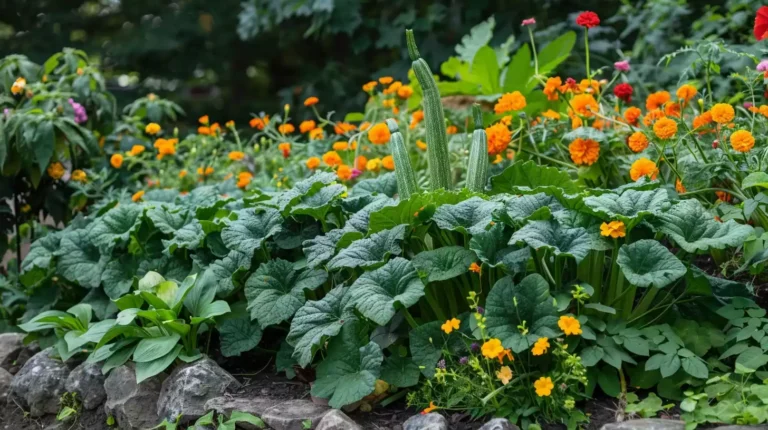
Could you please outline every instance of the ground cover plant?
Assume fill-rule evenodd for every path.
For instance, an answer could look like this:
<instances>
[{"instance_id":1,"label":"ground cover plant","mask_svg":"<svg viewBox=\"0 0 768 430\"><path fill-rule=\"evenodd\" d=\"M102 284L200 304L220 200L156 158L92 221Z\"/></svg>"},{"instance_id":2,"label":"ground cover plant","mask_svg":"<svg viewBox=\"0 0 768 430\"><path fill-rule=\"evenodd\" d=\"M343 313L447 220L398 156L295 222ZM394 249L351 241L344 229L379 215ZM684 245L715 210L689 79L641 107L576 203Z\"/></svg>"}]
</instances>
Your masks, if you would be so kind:
<instances>
[{"instance_id":1,"label":"ground cover plant","mask_svg":"<svg viewBox=\"0 0 768 430\"><path fill-rule=\"evenodd\" d=\"M317 96L277 113L252 115L247 127L202 116L195 132L184 135L168 125L184 112L176 105L151 94L130 104L104 131L77 118L112 106L80 53L67 51L51 58L42 69L17 57L5 60L9 92L30 91L3 118L0 165L5 175L39 190L48 181L68 196L67 226L47 231L30 217L29 230L39 233L25 259L3 279L3 315L7 329L21 329L42 346L53 345L63 361L80 354L106 371L133 361L138 383L182 363L195 362L218 347L224 356L236 356L266 344L277 349L276 368L288 376L311 374L312 394L336 408L402 400L425 413L463 411L473 417L502 416L525 427L553 422L576 428L589 421L581 406L595 396L615 397L626 412L652 417L668 402L678 402L689 427L707 423L764 423L768 357L767 312L756 303L766 285L768 198L765 86L766 63L748 52L722 48L753 63L738 74L744 105L717 98L711 88L717 66L714 58L702 58L697 74L670 92L660 88L638 105L625 59L594 71L590 66L590 30L601 25L597 14L585 11L576 17L584 47L570 31L537 50L533 18L521 22L531 38L512 53L510 45L493 46L473 32L435 74L423 57L411 30L403 35L412 64L408 83L384 75L361 86L369 98L363 110L340 118L319 111ZM584 50L583 79L558 77L556 70L575 50ZM68 86L47 98L53 75L92 96L81 104L70 99ZM53 149L43 154L23 150L42 136L52 137ZM445 95L471 96L471 104L448 105ZM31 193L14 193L14 205L30 204ZM22 239L19 211L13 212L17 245ZM493 30L493 21L478 25L478 34Z\"/></svg>"}]
</instances>

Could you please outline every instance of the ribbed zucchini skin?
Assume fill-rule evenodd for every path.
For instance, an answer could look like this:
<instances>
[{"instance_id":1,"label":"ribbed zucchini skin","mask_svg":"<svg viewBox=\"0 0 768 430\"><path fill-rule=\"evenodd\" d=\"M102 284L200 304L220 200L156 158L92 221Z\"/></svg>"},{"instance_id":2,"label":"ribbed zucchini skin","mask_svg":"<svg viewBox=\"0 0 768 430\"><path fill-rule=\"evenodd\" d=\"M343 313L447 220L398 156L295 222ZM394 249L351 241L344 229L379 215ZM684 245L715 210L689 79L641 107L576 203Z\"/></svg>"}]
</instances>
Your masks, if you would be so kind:
<instances>
[{"instance_id":1,"label":"ribbed zucchini skin","mask_svg":"<svg viewBox=\"0 0 768 430\"><path fill-rule=\"evenodd\" d=\"M477 192L483 192L486 185L489 163L487 149L487 136L483 126L482 115L479 104L472 105L472 111L475 127L473 134L469 157L469 162L467 171L466 186L470 191Z\"/></svg>"},{"instance_id":2,"label":"ribbed zucchini skin","mask_svg":"<svg viewBox=\"0 0 768 430\"><path fill-rule=\"evenodd\" d=\"M403 137L400 132L396 121L392 119L387 119L386 123L391 134L390 141L390 146L395 165L395 172L399 195L400 199L408 199L410 196L418 191L416 177L410 162L409 154L405 145Z\"/></svg>"},{"instance_id":3,"label":"ribbed zucchini skin","mask_svg":"<svg viewBox=\"0 0 768 430\"><path fill-rule=\"evenodd\" d=\"M452 189L448 149L448 142L443 107L437 85L429 67L425 60L421 58L415 42L412 30L406 30L406 36L409 55L413 61L412 67L423 92L423 102L424 117L427 133L426 138L430 186L432 190L443 188Z\"/></svg>"}]
</instances>

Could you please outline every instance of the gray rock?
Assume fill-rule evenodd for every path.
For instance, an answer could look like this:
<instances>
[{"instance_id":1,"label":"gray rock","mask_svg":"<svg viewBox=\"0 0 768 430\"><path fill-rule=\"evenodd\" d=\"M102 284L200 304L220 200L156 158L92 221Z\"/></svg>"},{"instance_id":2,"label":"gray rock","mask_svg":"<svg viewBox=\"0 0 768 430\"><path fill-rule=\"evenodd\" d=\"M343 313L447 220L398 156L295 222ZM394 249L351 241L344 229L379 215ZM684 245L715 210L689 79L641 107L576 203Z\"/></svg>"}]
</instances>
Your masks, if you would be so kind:
<instances>
[{"instance_id":1,"label":"gray rock","mask_svg":"<svg viewBox=\"0 0 768 430\"><path fill-rule=\"evenodd\" d=\"M403 425L403 430L448 430L448 423L444 416L437 413L430 413L422 415L422 414L413 416L406 421Z\"/></svg>"},{"instance_id":2,"label":"gray rock","mask_svg":"<svg viewBox=\"0 0 768 430\"><path fill-rule=\"evenodd\" d=\"M630 420L622 422L605 424L600 430L684 430L685 426L684 422L675 420L659 419L638 419L636 420Z\"/></svg>"},{"instance_id":3,"label":"gray rock","mask_svg":"<svg viewBox=\"0 0 768 430\"><path fill-rule=\"evenodd\" d=\"M519 427L514 424L512 424L509 420L501 418L494 418L482 426L479 430L520 430Z\"/></svg>"},{"instance_id":4,"label":"gray rock","mask_svg":"<svg viewBox=\"0 0 768 430\"><path fill-rule=\"evenodd\" d=\"M137 384L134 368L130 366L124 365L111 371L104 384L104 388L106 392L105 413L114 417L120 430L136 430L150 428L156 425L162 420L156 415L157 403L163 380L167 375L162 373Z\"/></svg>"},{"instance_id":5,"label":"gray rock","mask_svg":"<svg viewBox=\"0 0 768 430\"><path fill-rule=\"evenodd\" d=\"M49 348L36 354L23 366L12 380L9 393L9 400L14 401L24 408L29 410L31 416L36 417L46 414L56 414L59 410L60 397L65 391L65 381L70 372L69 367L61 361L50 357L49 354L53 352L53 348Z\"/></svg>"},{"instance_id":6,"label":"gray rock","mask_svg":"<svg viewBox=\"0 0 768 430\"><path fill-rule=\"evenodd\" d=\"M260 417L270 408L280 403L280 401L264 397L244 398L225 396L211 398L205 404L203 409L207 411L213 410L220 414L229 415L234 411L245 412Z\"/></svg>"},{"instance_id":7,"label":"gray rock","mask_svg":"<svg viewBox=\"0 0 768 430\"><path fill-rule=\"evenodd\" d=\"M0 368L0 404L5 404L11 384L13 377L6 369Z\"/></svg>"},{"instance_id":8,"label":"gray rock","mask_svg":"<svg viewBox=\"0 0 768 430\"><path fill-rule=\"evenodd\" d=\"M220 367L212 360L207 357L191 363L177 367L163 383L162 390L158 399L156 408L158 416L172 420L181 415L182 422L193 421L204 415L207 411L204 407L206 402L211 399L222 395L239 387L240 383L231 375Z\"/></svg>"},{"instance_id":9,"label":"gray rock","mask_svg":"<svg viewBox=\"0 0 768 430\"><path fill-rule=\"evenodd\" d=\"M67 392L72 392L77 393L79 398L82 402L83 407L88 410L94 409L101 405L106 399L106 394L104 386L106 377L102 373L100 364L90 363L84 362L71 371L67 379L65 386Z\"/></svg>"},{"instance_id":10,"label":"gray rock","mask_svg":"<svg viewBox=\"0 0 768 430\"><path fill-rule=\"evenodd\" d=\"M305 427L301 424L308 419L311 423L310 429L315 429L322 419L330 410L328 407L317 405L308 400L291 400L279 404L268 409L261 417L267 425L276 430L301 430Z\"/></svg>"},{"instance_id":11,"label":"gray rock","mask_svg":"<svg viewBox=\"0 0 768 430\"><path fill-rule=\"evenodd\" d=\"M2 333L0 336L0 367L4 368L7 370L12 366L19 353L23 348L23 342L24 334L18 333Z\"/></svg>"},{"instance_id":12,"label":"gray rock","mask_svg":"<svg viewBox=\"0 0 768 430\"><path fill-rule=\"evenodd\" d=\"M29 345L22 347L18 353L13 360L10 360L11 356L8 357L9 361L8 366L0 366L1 367L5 367L10 373L14 375L18 373L18 372L30 358L40 352L40 348L37 342Z\"/></svg>"},{"instance_id":13,"label":"gray rock","mask_svg":"<svg viewBox=\"0 0 768 430\"><path fill-rule=\"evenodd\" d=\"M339 410L330 410L322 419L316 428L316 430L362 430L362 427L356 423L343 412Z\"/></svg>"},{"instance_id":14,"label":"gray rock","mask_svg":"<svg viewBox=\"0 0 768 430\"><path fill-rule=\"evenodd\" d=\"M732 425L722 426L716 427L712 430L768 430L768 425L754 425L750 426Z\"/></svg>"}]
</instances>

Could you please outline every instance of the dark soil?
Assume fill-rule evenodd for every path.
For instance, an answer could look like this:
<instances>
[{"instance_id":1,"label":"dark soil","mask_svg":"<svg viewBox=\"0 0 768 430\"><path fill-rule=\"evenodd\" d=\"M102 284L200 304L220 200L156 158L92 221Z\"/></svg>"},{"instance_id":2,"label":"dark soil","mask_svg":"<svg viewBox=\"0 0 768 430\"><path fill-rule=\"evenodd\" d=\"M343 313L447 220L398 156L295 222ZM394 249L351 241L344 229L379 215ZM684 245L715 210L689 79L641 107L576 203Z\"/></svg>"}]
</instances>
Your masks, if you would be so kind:
<instances>
[{"instance_id":1,"label":"dark soil","mask_svg":"<svg viewBox=\"0 0 768 430\"><path fill-rule=\"evenodd\" d=\"M71 419L65 422L57 422L55 415L47 415L43 417L35 418L28 416L21 408L11 403L0 408L0 429L5 430L38 430L42 429L59 430L106 430L111 428L106 425L107 416L102 405L91 411L83 410L76 419Z\"/></svg>"}]
</instances>

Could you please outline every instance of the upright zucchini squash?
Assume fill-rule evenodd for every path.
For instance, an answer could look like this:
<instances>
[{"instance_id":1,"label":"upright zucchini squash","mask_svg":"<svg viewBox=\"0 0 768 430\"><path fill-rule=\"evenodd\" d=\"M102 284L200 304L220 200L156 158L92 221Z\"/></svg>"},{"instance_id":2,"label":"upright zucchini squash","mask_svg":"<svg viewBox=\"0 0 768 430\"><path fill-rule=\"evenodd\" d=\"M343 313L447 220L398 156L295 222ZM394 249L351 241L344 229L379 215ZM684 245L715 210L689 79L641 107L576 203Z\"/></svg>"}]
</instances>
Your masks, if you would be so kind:
<instances>
[{"instance_id":1,"label":"upright zucchini squash","mask_svg":"<svg viewBox=\"0 0 768 430\"><path fill-rule=\"evenodd\" d=\"M436 83L429 67L425 60L421 58L417 48L412 30L406 30L407 47L412 61L412 67L423 92L423 98L424 116L427 133L426 137L430 186L434 190L442 188L448 189L452 188L448 149L448 142L444 114L439 92Z\"/></svg>"},{"instance_id":2,"label":"upright zucchini squash","mask_svg":"<svg viewBox=\"0 0 768 430\"><path fill-rule=\"evenodd\" d=\"M487 148L487 136L483 126L482 115L479 104L472 105L472 113L475 125L475 129L473 134L469 157L469 163L467 171L466 186L470 191L477 192L482 192L486 186L489 164Z\"/></svg>"},{"instance_id":3,"label":"upright zucchini squash","mask_svg":"<svg viewBox=\"0 0 768 430\"><path fill-rule=\"evenodd\" d=\"M409 155L405 145L403 137L400 132L396 121L392 119L387 119L386 123L391 134L390 145L395 165L395 172L399 195L400 199L408 199L410 196L418 191L416 178L410 162Z\"/></svg>"}]
</instances>

